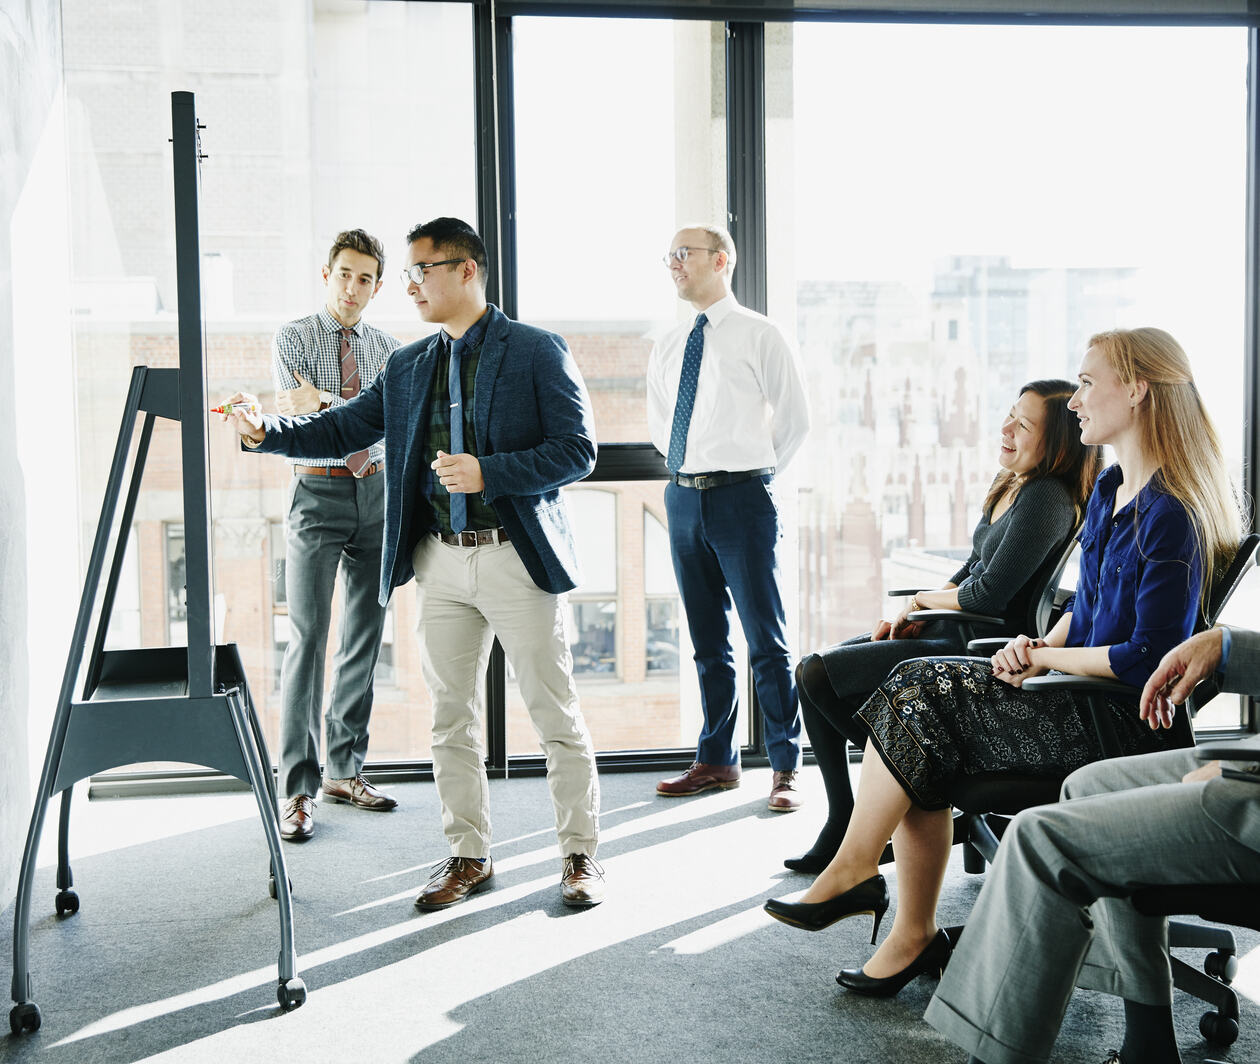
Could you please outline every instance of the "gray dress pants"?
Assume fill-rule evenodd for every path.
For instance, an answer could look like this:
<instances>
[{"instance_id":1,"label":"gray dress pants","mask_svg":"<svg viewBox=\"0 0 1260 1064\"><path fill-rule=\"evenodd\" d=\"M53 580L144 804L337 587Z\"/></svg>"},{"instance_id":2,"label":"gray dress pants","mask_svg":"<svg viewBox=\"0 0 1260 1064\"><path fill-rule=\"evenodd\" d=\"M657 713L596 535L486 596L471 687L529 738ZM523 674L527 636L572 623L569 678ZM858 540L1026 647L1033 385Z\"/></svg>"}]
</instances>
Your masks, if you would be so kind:
<instances>
[{"instance_id":1,"label":"gray dress pants","mask_svg":"<svg viewBox=\"0 0 1260 1064\"><path fill-rule=\"evenodd\" d=\"M1167 951L1167 920L1140 915L1125 898L1138 887L1165 884L1219 883L1260 878L1260 854L1239 842L1211 820L1202 807L1203 783L1181 783L1182 776L1200 764L1192 751L1178 750L1095 762L1073 773L1064 784L1064 802L1022 812L1011 825L925 1018L933 1027L987 1064L1038 1064L1048 1060L1074 986L1105 992L1148 1005L1168 1006L1172 999L1172 980ZM1256 785L1238 782L1240 800L1255 800Z\"/></svg>"},{"instance_id":2,"label":"gray dress pants","mask_svg":"<svg viewBox=\"0 0 1260 1064\"><path fill-rule=\"evenodd\" d=\"M290 632L281 672L282 704L279 783L282 794L317 796L321 782L319 741L324 689L325 656L333 595L339 566L343 577L343 598L331 694L324 723L327 746L327 776L334 779L352 778L361 771L368 745L368 726L373 700L373 678L381 642L386 609L378 604L383 533L385 475L381 472L362 479L305 474L294 476L288 521L286 561L286 587Z\"/></svg>"}]
</instances>

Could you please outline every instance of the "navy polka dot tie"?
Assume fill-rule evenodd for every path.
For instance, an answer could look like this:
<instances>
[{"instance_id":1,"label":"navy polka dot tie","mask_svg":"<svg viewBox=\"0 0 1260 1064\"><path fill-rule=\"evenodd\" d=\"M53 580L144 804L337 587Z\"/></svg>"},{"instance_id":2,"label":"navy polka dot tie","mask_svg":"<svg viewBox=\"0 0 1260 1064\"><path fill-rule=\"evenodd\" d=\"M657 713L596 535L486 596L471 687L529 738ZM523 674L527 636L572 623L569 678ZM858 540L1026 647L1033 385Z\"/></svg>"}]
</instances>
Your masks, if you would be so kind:
<instances>
[{"instance_id":1,"label":"navy polka dot tie","mask_svg":"<svg viewBox=\"0 0 1260 1064\"><path fill-rule=\"evenodd\" d=\"M707 321L706 315L702 313L697 316L695 324L686 341L666 463L670 473L678 473L685 458L687 436L695 402L700 365L703 353L703 328Z\"/></svg>"}]
</instances>

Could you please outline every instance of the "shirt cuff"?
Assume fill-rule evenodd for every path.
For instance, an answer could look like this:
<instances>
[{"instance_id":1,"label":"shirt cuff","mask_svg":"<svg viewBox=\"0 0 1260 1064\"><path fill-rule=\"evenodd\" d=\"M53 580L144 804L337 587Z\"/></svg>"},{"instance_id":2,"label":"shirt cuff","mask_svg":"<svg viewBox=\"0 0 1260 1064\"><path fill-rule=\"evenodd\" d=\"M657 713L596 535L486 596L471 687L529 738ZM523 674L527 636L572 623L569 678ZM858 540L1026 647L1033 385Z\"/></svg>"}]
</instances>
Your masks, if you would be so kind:
<instances>
[{"instance_id":1,"label":"shirt cuff","mask_svg":"<svg viewBox=\"0 0 1260 1064\"><path fill-rule=\"evenodd\" d=\"M1228 666L1232 643L1232 633L1228 627L1221 626L1219 630L1221 634L1221 654L1219 663L1215 671L1216 678L1223 686Z\"/></svg>"}]
</instances>

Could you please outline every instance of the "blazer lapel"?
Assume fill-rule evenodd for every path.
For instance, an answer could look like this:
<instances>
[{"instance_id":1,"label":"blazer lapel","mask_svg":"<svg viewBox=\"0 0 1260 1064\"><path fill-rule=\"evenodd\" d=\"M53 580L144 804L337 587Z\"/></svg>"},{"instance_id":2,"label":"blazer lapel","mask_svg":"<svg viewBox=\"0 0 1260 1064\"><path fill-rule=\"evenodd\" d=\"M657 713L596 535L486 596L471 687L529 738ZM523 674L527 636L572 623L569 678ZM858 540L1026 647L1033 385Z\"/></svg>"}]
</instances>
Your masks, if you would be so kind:
<instances>
[{"instance_id":1,"label":"blazer lapel","mask_svg":"<svg viewBox=\"0 0 1260 1064\"><path fill-rule=\"evenodd\" d=\"M408 436L404 464L404 470L411 483L419 483L415 479L416 462L423 462L427 466L432 459L418 453L420 444L427 434L430 398L435 368L435 350L437 339L436 333L418 353L413 367L408 409L406 419Z\"/></svg>"},{"instance_id":2,"label":"blazer lapel","mask_svg":"<svg viewBox=\"0 0 1260 1064\"><path fill-rule=\"evenodd\" d=\"M503 357L506 351L508 331L508 319L492 304L489 311L492 316L488 324L479 359L475 381L474 408L474 423L476 445L480 454L487 453L488 426L493 392Z\"/></svg>"}]
</instances>

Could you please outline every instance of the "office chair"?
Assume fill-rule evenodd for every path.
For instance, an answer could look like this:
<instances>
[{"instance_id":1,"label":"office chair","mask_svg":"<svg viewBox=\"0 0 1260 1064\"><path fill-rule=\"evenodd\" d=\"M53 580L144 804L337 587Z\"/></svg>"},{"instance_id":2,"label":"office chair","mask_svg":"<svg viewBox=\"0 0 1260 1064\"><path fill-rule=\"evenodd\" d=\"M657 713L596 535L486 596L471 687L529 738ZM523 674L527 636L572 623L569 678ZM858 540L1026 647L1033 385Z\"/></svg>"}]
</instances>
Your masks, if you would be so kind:
<instances>
[{"instance_id":1,"label":"office chair","mask_svg":"<svg viewBox=\"0 0 1260 1064\"><path fill-rule=\"evenodd\" d=\"M948 797L960 814L955 823L955 841L964 843L964 867L968 872L979 873L995 858L1000 839L1010 818L1025 808L1057 802L1064 777L1012 771L977 773L956 781ZM1212 947L1215 951L1204 964L1209 980L1182 962L1174 962L1175 986L1214 1004L1223 999L1221 1018L1209 1020L1206 1014L1199 1028L1206 1038L1228 1045L1237 1037L1237 1002L1234 996L1232 1017L1221 989L1232 977L1233 936L1227 931L1175 922L1170 924L1170 946ZM1022 684L1025 690L1068 690L1085 702L1086 719L1092 722L1105 756L1119 756L1120 748L1106 705L1107 696L1131 699L1135 710L1140 689L1113 679L1065 675L1031 677ZM1260 533L1245 535L1235 556L1209 592L1201 630L1212 627L1255 560ZM1173 737L1175 746L1195 746L1192 717L1220 691L1214 678L1207 678L1196 688L1174 720ZM969 643L969 649L992 650L993 639ZM957 927L946 929L952 939L963 930Z\"/></svg>"}]
</instances>

